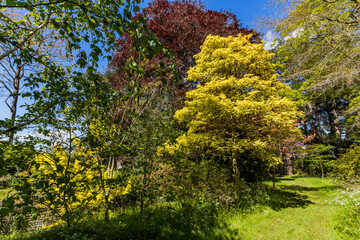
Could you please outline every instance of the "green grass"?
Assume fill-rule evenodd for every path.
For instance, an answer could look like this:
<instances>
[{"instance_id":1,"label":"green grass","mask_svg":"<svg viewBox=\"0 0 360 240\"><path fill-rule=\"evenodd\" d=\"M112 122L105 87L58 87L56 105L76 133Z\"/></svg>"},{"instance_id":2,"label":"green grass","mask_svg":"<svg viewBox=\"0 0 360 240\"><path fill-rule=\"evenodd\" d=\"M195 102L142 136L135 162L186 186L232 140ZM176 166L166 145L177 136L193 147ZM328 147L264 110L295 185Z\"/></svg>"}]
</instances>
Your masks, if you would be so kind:
<instances>
[{"instance_id":1,"label":"green grass","mask_svg":"<svg viewBox=\"0 0 360 240\"><path fill-rule=\"evenodd\" d=\"M233 231L238 232L238 239L248 240L253 239L278 239L305 240L324 239L328 240L335 239L343 239L335 229L337 223L334 216L338 209L331 201L338 187L330 179L308 178L297 178L291 181L289 180L281 180L277 182L276 190L269 194L268 204L261 206L258 210L251 214L243 214L240 212L230 214L226 216L226 222L228 227Z\"/></svg>"},{"instance_id":2,"label":"green grass","mask_svg":"<svg viewBox=\"0 0 360 240\"><path fill-rule=\"evenodd\" d=\"M271 190L272 183L268 181L265 185L253 186L254 190L248 192L247 198L248 203L230 211L225 211L218 208L213 204L203 202L193 206L176 204L163 206L153 207L146 212L141 224L138 210L129 210L112 215L110 223L105 223L100 219L92 218L70 229L64 226L55 227L49 231L41 231L31 234L17 234L4 238L13 240L18 239L26 240L39 239L70 239L74 240L81 239L198 239L230 239L253 240L264 239L269 240L282 239L296 240L339 239L360 239L338 232L343 230L339 225L344 218L339 218L339 212L344 211L344 207L333 203L335 198L339 195L339 188L331 179L307 178L284 178L277 181L275 191Z\"/></svg>"}]
</instances>

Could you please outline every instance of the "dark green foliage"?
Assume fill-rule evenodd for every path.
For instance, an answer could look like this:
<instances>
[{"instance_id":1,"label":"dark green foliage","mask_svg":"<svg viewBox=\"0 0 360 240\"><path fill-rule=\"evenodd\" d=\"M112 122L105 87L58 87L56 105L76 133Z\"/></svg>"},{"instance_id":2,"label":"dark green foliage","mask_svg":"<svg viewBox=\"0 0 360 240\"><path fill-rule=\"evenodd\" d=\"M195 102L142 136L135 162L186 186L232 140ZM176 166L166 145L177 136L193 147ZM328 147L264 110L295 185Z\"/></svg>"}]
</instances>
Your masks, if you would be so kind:
<instances>
[{"instance_id":1,"label":"dark green foliage","mask_svg":"<svg viewBox=\"0 0 360 240\"><path fill-rule=\"evenodd\" d=\"M4 238L5 239L33 240L37 239L56 240L60 239L77 240L89 240L106 239L110 240L125 239L201 239L225 239L216 235L216 229L225 227L218 216L218 210L213 204L198 204L194 206L188 206L170 205L148 208L144 213L144 218L141 225L139 217L139 211L128 211L117 214L109 220L111 221L106 223L101 219L89 219L80 223L76 227L57 226L47 231L43 230L37 232L33 234L16 234L12 237Z\"/></svg>"},{"instance_id":2,"label":"dark green foliage","mask_svg":"<svg viewBox=\"0 0 360 240\"><path fill-rule=\"evenodd\" d=\"M14 144L10 144L7 142L0 142L0 177L7 173L12 174L25 170L29 161L33 160L35 154L35 150L32 142L15 142Z\"/></svg>"},{"instance_id":3,"label":"dark green foliage","mask_svg":"<svg viewBox=\"0 0 360 240\"><path fill-rule=\"evenodd\" d=\"M268 187L262 183L257 181L250 183L243 180L235 181L236 175L231 172L231 168L224 168L220 166L212 160L202 160L195 162L192 160L182 160L175 166L170 188L167 196L171 201L175 200L184 206L189 205L195 205L199 202L209 204L214 204L220 208L228 210L240 208L241 209L251 209L258 204L264 204L268 199Z\"/></svg>"},{"instance_id":4,"label":"dark green foliage","mask_svg":"<svg viewBox=\"0 0 360 240\"><path fill-rule=\"evenodd\" d=\"M354 144L341 157L335 161L334 162L334 168L333 172L336 177L345 182L349 184L356 184L360 182L360 146Z\"/></svg>"},{"instance_id":5,"label":"dark green foliage","mask_svg":"<svg viewBox=\"0 0 360 240\"><path fill-rule=\"evenodd\" d=\"M252 232L252 224L261 225L262 221L271 223L270 227L276 229L271 222L274 216L284 216L284 212L288 214L290 209L294 209L294 216L285 216L289 218L304 219L299 214L302 210L318 205L317 201L337 188L332 184L323 184L329 182L329 179L321 180L316 178L290 179L281 180L275 192L268 184L254 183L247 186L243 185L241 194L238 200L238 207L231 208L232 211L225 210L217 203L195 198L191 201L183 202L172 202L161 204L155 204L148 208L140 215L140 208L129 209L113 214L108 223L104 222L102 218L89 218L72 227L57 226L47 231L43 230L30 234L21 234L17 233L4 239L14 240L57 239L71 239L75 240L82 239L106 239L110 240L115 239L191 239L242 239L243 234L249 231L256 235L258 231ZM274 235L280 236L283 232L274 232ZM254 223L254 215L260 221ZM318 221L317 217L313 217L314 221ZM294 223L290 220L290 226Z\"/></svg>"},{"instance_id":6,"label":"dark green foliage","mask_svg":"<svg viewBox=\"0 0 360 240\"><path fill-rule=\"evenodd\" d=\"M261 181L267 178L268 176L268 167L269 169L268 163L264 162L262 159L262 157L257 154L257 152L246 151L240 155L239 158L238 162L238 166L240 173L240 178L244 179L247 182L252 182Z\"/></svg>"},{"instance_id":7,"label":"dark green foliage","mask_svg":"<svg viewBox=\"0 0 360 240\"><path fill-rule=\"evenodd\" d=\"M324 176L329 174L332 170L332 163L335 158L335 147L330 145L318 144L311 145L306 145L306 153L300 158L296 159L294 168L299 172L311 176L319 176L323 178Z\"/></svg>"},{"instance_id":8,"label":"dark green foliage","mask_svg":"<svg viewBox=\"0 0 360 240\"><path fill-rule=\"evenodd\" d=\"M0 142L0 189L8 187L11 182L13 178L12 176L21 172L27 169L29 165L28 165L34 158L35 154L35 150L34 146L32 142L15 142L14 144L10 144L7 142Z\"/></svg>"}]
</instances>

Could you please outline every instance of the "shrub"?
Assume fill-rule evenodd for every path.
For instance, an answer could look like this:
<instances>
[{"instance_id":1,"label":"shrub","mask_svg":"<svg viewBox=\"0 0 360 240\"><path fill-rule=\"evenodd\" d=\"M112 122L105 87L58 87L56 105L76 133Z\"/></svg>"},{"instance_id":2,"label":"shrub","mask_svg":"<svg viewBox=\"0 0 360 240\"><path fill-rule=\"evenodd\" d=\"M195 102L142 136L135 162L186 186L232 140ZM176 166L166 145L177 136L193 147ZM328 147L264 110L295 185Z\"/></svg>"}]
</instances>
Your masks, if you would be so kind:
<instances>
[{"instance_id":1,"label":"shrub","mask_svg":"<svg viewBox=\"0 0 360 240\"><path fill-rule=\"evenodd\" d=\"M356 184L360 182L360 146L356 145L352 145L339 159L334 162L334 169L333 174L337 177L342 181L347 184Z\"/></svg>"}]
</instances>

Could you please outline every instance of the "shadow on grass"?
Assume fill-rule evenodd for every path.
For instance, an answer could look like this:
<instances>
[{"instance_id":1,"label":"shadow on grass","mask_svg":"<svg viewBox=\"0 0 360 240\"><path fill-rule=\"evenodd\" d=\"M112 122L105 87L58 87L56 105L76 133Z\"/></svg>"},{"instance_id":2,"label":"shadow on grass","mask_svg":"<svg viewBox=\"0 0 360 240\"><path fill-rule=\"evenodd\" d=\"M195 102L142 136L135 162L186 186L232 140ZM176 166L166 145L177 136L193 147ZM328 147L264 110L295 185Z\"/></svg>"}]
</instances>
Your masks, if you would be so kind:
<instances>
[{"instance_id":1,"label":"shadow on grass","mask_svg":"<svg viewBox=\"0 0 360 240\"><path fill-rule=\"evenodd\" d=\"M331 191L335 190L339 188L338 186L331 186L313 187L309 187L297 185L278 185L275 190L268 189L270 190L268 192L270 199L267 204L274 210L278 211L284 208L298 208L300 207L305 208L311 204L316 204L311 201L306 193L314 191Z\"/></svg>"},{"instance_id":2,"label":"shadow on grass","mask_svg":"<svg viewBox=\"0 0 360 240\"><path fill-rule=\"evenodd\" d=\"M15 236L10 240L17 239L27 240L44 239L48 240L67 239L75 240L82 239L92 240L103 239L114 240L137 239L141 240L150 239L168 240L187 239L195 239L204 240L208 239L221 240L240 239L237 231L230 229L226 222L222 220L215 205L209 204L194 206L188 206L186 205L170 207L169 206L155 207L146 211L140 221L139 210L131 210L117 213L107 222L97 219L88 219L73 227L58 226L46 231L44 230L29 234Z\"/></svg>"},{"instance_id":3,"label":"shadow on grass","mask_svg":"<svg viewBox=\"0 0 360 240\"><path fill-rule=\"evenodd\" d=\"M319 190L328 191L332 191L342 188L339 186L331 186L313 187L309 187L297 185L280 185L279 187L284 190L291 191L307 192L312 191L321 191Z\"/></svg>"},{"instance_id":4,"label":"shadow on grass","mask_svg":"<svg viewBox=\"0 0 360 240\"><path fill-rule=\"evenodd\" d=\"M286 181L293 181L296 179L294 178L282 177L278 177L274 180L277 182L281 181L279 180Z\"/></svg>"},{"instance_id":5,"label":"shadow on grass","mask_svg":"<svg viewBox=\"0 0 360 240\"><path fill-rule=\"evenodd\" d=\"M296 192L294 192L290 190L277 188L276 190L270 190L269 193L270 201L268 201L268 206L272 209L276 211L278 211L284 208L296 208L300 207L304 208L311 204L315 204L313 202L309 200L307 195L300 194Z\"/></svg>"}]
</instances>

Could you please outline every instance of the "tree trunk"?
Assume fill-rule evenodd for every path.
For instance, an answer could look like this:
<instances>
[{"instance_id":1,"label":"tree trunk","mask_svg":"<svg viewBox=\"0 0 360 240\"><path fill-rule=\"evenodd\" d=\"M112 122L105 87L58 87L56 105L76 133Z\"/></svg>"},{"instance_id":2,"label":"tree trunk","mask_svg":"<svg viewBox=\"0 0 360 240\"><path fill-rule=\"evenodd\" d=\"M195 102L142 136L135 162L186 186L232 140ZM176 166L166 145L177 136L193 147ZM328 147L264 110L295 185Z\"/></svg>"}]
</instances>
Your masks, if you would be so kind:
<instances>
[{"instance_id":1,"label":"tree trunk","mask_svg":"<svg viewBox=\"0 0 360 240\"><path fill-rule=\"evenodd\" d=\"M284 159L285 168L286 172L286 175L291 176L293 175L292 161L290 157L286 156Z\"/></svg>"},{"instance_id":2,"label":"tree trunk","mask_svg":"<svg viewBox=\"0 0 360 240\"><path fill-rule=\"evenodd\" d=\"M339 139L341 138L341 132L339 126L340 120L338 114L336 110L336 99L332 99L332 109L333 121L335 133L336 138Z\"/></svg>"},{"instance_id":3,"label":"tree trunk","mask_svg":"<svg viewBox=\"0 0 360 240\"><path fill-rule=\"evenodd\" d=\"M272 180L273 182L273 190L275 190L276 174L276 165L274 165L273 168ZM281 159L282 159L282 153L280 144L278 144L277 151L276 155Z\"/></svg>"},{"instance_id":4,"label":"tree trunk","mask_svg":"<svg viewBox=\"0 0 360 240\"><path fill-rule=\"evenodd\" d=\"M307 103L308 111L309 109L308 114L309 116L308 117L310 120L310 124L313 132L315 133L316 131L316 127L314 119L314 113L313 108L310 102L308 105Z\"/></svg>"},{"instance_id":5,"label":"tree trunk","mask_svg":"<svg viewBox=\"0 0 360 240\"><path fill-rule=\"evenodd\" d=\"M321 170L322 174L322 179L324 179L324 172L323 163L320 161Z\"/></svg>"},{"instance_id":6,"label":"tree trunk","mask_svg":"<svg viewBox=\"0 0 360 240\"><path fill-rule=\"evenodd\" d=\"M234 153L232 153L232 162L233 174L234 172L236 179L234 180L239 181L240 179L240 172L238 168L237 161L237 160Z\"/></svg>"},{"instance_id":7,"label":"tree trunk","mask_svg":"<svg viewBox=\"0 0 360 240\"><path fill-rule=\"evenodd\" d=\"M320 143L325 143L324 135L324 131L323 130L325 129L323 120L321 118L321 114L318 110L317 108L317 111L315 113L317 125L316 131L316 135L319 136Z\"/></svg>"},{"instance_id":8,"label":"tree trunk","mask_svg":"<svg viewBox=\"0 0 360 240\"><path fill-rule=\"evenodd\" d=\"M334 133L333 134L335 137L334 142L335 140L335 153L336 157L339 157L343 152L343 143L341 137L341 131L339 125L340 125L340 121L336 108L336 103L337 105L336 99L332 99L332 107L331 111L333 120L332 125Z\"/></svg>"},{"instance_id":9,"label":"tree trunk","mask_svg":"<svg viewBox=\"0 0 360 240\"><path fill-rule=\"evenodd\" d=\"M273 188L271 189L275 190L276 175L276 166L273 166L273 174L272 174Z\"/></svg>"},{"instance_id":10,"label":"tree trunk","mask_svg":"<svg viewBox=\"0 0 360 240\"><path fill-rule=\"evenodd\" d=\"M109 198L112 186L110 182L108 187L106 187L106 182L105 182L103 169L101 169L102 162L100 158L100 157L97 156L97 164L99 169L100 181L102 191L104 198L104 219L107 223L109 220L109 210L110 206L109 202ZM110 155L108 165L108 176L110 180L112 177L112 171L114 166L113 161L114 161L112 157Z\"/></svg>"},{"instance_id":11,"label":"tree trunk","mask_svg":"<svg viewBox=\"0 0 360 240\"><path fill-rule=\"evenodd\" d=\"M17 110L18 96L20 88L20 81L22 77L23 71L23 70L20 64L18 64L16 73L14 79L13 85L12 102L10 108L10 115L11 125L12 127L15 125L15 121ZM15 133L16 132L12 131L9 134L9 143L12 144L14 139Z\"/></svg>"},{"instance_id":12,"label":"tree trunk","mask_svg":"<svg viewBox=\"0 0 360 240\"><path fill-rule=\"evenodd\" d=\"M323 123L321 119L321 114L317 111L317 107L312 106L311 103L309 104L307 104L307 106L309 110L309 114L308 118L310 119L310 123L312 130L312 131L315 135L315 140L320 143L323 143L324 141L323 135L324 136L322 129L323 129Z\"/></svg>"},{"instance_id":13,"label":"tree trunk","mask_svg":"<svg viewBox=\"0 0 360 240\"><path fill-rule=\"evenodd\" d=\"M106 194L104 190L104 198L105 202L104 211L104 219L107 223L109 220L109 211L110 207L109 198L112 187L111 183L109 182L108 188ZM107 167L108 175L108 179L113 179L113 174L115 163L115 157L111 156L109 156L108 166Z\"/></svg>"},{"instance_id":14,"label":"tree trunk","mask_svg":"<svg viewBox=\"0 0 360 240\"><path fill-rule=\"evenodd\" d=\"M109 197L106 193L104 196L105 203L104 210L104 219L107 223L109 220Z\"/></svg>"}]
</instances>

